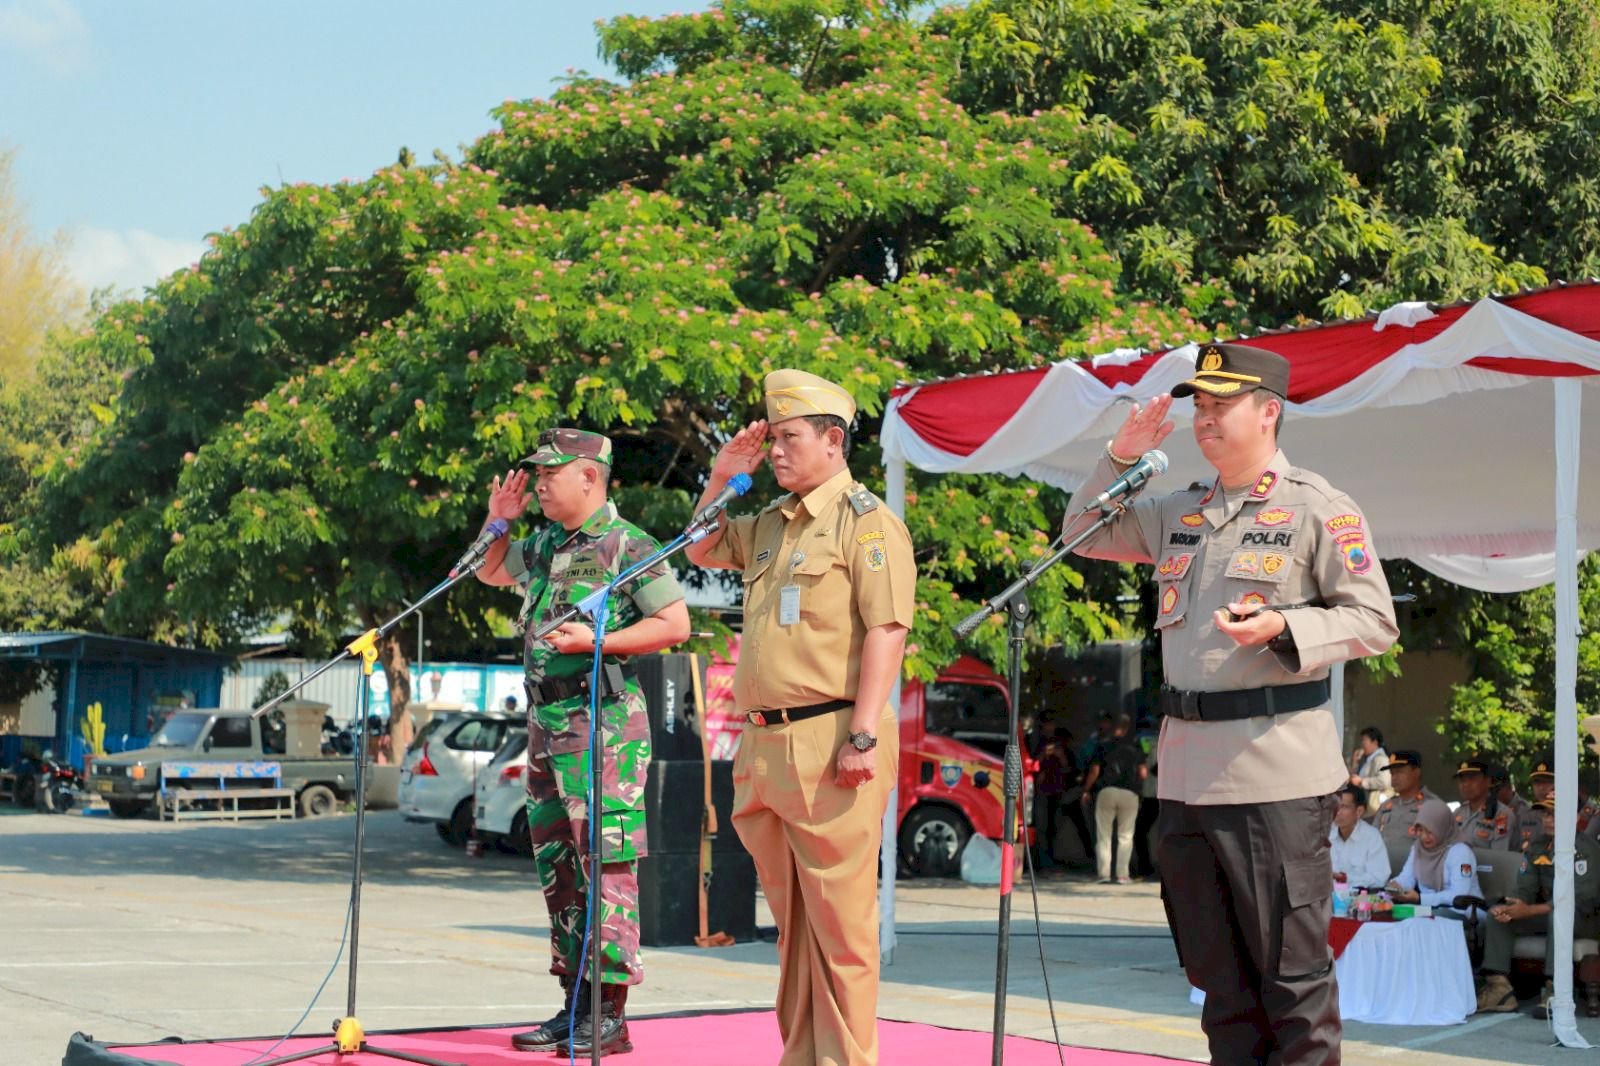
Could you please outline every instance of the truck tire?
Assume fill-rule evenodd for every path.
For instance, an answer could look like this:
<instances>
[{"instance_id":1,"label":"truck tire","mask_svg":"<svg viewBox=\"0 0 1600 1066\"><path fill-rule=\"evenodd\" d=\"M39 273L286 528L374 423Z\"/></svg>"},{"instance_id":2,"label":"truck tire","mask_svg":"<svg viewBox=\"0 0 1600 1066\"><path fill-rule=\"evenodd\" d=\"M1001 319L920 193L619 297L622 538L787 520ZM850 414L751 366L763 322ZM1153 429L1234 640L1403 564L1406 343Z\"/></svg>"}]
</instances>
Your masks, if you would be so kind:
<instances>
[{"instance_id":1,"label":"truck tire","mask_svg":"<svg viewBox=\"0 0 1600 1066\"><path fill-rule=\"evenodd\" d=\"M911 876L942 877L958 876L960 868L959 856L972 832L971 826L963 815L955 809L936 804L925 804L912 810L902 823L898 837L900 863Z\"/></svg>"},{"instance_id":2,"label":"truck tire","mask_svg":"<svg viewBox=\"0 0 1600 1066\"><path fill-rule=\"evenodd\" d=\"M470 834L473 823L473 797L469 796L458 804L453 811L448 823L436 825L439 835L446 843L453 847L464 846Z\"/></svg>"},{"instance_id":3,"label":"truck tire","mask_svg":"<svg viewBox=\"0 0 1600 1066\"><path fill-rule=\"evenodd\" d=\"M329 786L318 784L311 784L301 791L298 798L299 813L302 817L309 818L321 817L333 814L337 808L338 798L335 792Z\"/></svg>"},{"instance_id":4,"label":"truck tire","mask_svg":"<svg viewBox=\"0 0 1600 1066\"><path fill-rule=\"evenodd\" d=\"M116 818L134 818L142 815L147 806L146 801L123 799L112 799L107 801L111 812Z\"/></svg>"}]
</instances>

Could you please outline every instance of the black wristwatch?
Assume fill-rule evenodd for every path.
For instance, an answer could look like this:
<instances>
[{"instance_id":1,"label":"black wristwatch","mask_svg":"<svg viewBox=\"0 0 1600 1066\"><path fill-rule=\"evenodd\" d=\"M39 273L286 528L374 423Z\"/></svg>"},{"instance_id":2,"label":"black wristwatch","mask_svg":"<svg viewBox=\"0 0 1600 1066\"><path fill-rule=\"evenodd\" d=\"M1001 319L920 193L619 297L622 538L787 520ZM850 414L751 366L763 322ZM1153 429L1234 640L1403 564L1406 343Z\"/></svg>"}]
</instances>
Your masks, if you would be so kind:
<instances>
[{"instance_id":1,"label":"black wristwatch","mask_svg":"<svg viewBox=\"0 0 1600 1066\"><path fill-rule=\"evenodd\" d=\"M877 744L877 737L872 733L865 731L849 733L848 738L850 744L859 752L873 751Z\"/></svg>"}]
</instances>

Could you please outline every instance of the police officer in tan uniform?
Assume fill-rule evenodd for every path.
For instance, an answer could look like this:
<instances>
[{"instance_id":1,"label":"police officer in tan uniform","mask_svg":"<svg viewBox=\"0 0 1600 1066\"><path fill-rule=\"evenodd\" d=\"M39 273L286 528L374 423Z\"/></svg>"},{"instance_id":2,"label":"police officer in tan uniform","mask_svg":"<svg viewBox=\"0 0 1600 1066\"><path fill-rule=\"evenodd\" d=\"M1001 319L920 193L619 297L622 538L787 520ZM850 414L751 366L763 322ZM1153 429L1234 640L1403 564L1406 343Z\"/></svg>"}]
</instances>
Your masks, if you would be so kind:
<instances>
[{"instance_id":1,"label":"police officer in tan uniform","mask_svg":"<svg viewBox=\"0 0 1600 1066\"><path fill-rule=\"evenodd\" d=\"M1350 776L1330 707L1329 665L1385 651L1397 636L1389 587L1372 549L1370 526L1355 503L1317 474L1293 466L1277 446L1277 429L1289 383L1288 362L1259 348L1219 343L1201 347L1195 377L1129 414L1084 488L1103 487L1171 432L1171 398L1194 395L1194 439L1218 475L1212 483L1136 502L1078 552L1094 558L1156 564L1156 627L1162 638L1165 681L1161 697L1158 866L1188 980L1207 994L1202 1019L1214 1063L1337 1064L1342 1030L1331 954L1326 941L1332 883L1328 839L1337 790ZM1087 518L1069 521L1068 533L1089 523Z\"/></svg>"},{"instance_id":2,"label":"police officer in tan uniform","mask_svg":"<svg viewBox=\"0 0 1600 1066\"><path fill-rule=\"evenodd\" d=\"M1395 794L1381 804L1373 819L1373 824L1384 838L1386 845L1402 844L1408 849L1411 844L1411 829L1424 802L1440 798L1423 784L1421 779L1422 757L1416 750L1397 749L1390 758L1385 768L1389 771Z\"/></svg>"},{"instance_id":3,"label":"police officer in tan uniform","mask_svg":"<svg viewBox=\"0 0 1600 1066\"><path fill-rule=\"evenodd\" d=\"M779 370L764 379L768 420L752 423L733 437L717 455L701 507L737 473L754 471L769 454L777 481L789 493L755 515L728 520L687 552L692 562L744 572L744 629L733 689L737 709L746 719L734 768L733 824L750 852L779 930L780 979L776 1013L784 1045L781 1066L868 1066L877 1062L876 1008L879 976L877 870L882 821L898 767L898 729L889 700L913 617L915 574L910 538L903 522L853 479L846 464L854 399L834 382L797 370Z\"/></svg>"},{"instance_id":4,"label":"police officer in tan uniform","mask_svg":"<svg viewBox=\"0 0 1600 1066\"><path fill-rule=\"evenodd\" d=\"M1473 758L1461 761L1454 773L1461 802L1455 812L1456 840L1472 847L1509 851L1520 850L1518 841L1514 836L1514 814L1501 805L1490 786L1490 764L1485 760Z\"/></svg>"}]
</instances>

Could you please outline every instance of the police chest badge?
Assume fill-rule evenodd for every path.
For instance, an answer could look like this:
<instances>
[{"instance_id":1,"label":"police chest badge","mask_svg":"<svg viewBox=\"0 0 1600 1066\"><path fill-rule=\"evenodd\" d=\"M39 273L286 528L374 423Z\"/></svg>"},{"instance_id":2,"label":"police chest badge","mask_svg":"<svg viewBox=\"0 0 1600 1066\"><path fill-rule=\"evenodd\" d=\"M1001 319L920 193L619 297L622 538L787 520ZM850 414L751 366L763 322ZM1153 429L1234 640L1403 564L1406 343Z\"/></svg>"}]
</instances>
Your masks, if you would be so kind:
<instances>
[{"instance_id":1,"label":"police chest badge","mask_svg":"<svg viewBox=\"0 0 1600 1066\"><path fill-rule=\"evenodd\" d=\"M962 769L960 765L947 763L940 766L940 778L943 785L948 789L953 789L960 782L962 775Z\"/></svg>"}]
</instances>

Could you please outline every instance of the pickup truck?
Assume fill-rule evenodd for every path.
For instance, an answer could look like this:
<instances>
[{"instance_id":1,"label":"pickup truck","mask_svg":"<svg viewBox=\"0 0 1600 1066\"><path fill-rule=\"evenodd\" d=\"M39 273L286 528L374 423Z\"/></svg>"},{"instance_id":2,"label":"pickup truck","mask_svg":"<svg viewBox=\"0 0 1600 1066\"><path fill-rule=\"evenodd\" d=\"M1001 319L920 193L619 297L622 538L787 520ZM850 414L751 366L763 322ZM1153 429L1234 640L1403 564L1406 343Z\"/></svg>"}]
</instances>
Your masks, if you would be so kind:
<instances>
[{"instance_id":1,"label":"pickup truck","mask_svg":"<svg viewBox=\"0 0 1600 1066\"><path fill-rule=\"evenodd\" d=\"M256 718L250 710L194 710L175 713L152 738L149 747L95 758L87 788L106 799L113 815L126 818L138 816L154 804L161 784L162 762L227 761L271 761L281 765L281 787L294 789L297 814L310 818L335 812L340 801L354 794L354 765L352 756L287 755L286 733L281 717Z\"/></svg>"}]
</instances>

